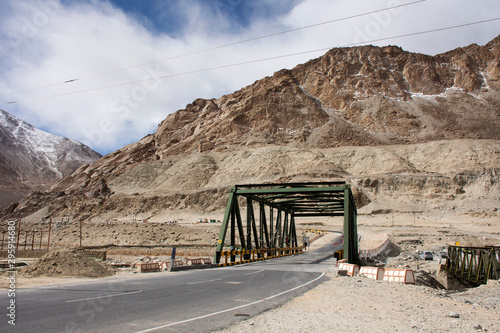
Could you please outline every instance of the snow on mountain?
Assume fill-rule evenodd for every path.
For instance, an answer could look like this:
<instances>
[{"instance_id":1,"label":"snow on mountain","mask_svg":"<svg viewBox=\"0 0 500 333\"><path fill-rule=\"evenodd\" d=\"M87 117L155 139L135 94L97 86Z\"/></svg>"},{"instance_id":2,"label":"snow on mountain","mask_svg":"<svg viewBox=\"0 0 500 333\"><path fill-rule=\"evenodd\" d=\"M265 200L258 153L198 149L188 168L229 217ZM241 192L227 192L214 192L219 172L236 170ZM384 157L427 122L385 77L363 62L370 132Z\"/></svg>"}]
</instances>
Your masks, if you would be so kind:
<instances>
[{"instance_id":1,"label":"snow on mountain","mask_svg":"<svg viewBox=\"0 0 500 333\"><path fill-rule=\"evenodd\" d=\"M0 109L0 205L17 201L32 191L41 191L49 188L52 184L75 171L80 165L92 163L103 156L79 142L45 132L34 127L30 124Z\"/></svg>"},{"instance_id":2,"label":"snow on mountain","mask_svg":"<svg viewBox=\"0 0 500 333\"><path fill-rule=\"evenodd\" d=\"M480 211L498 206L500 139L500 36L483 46L475 44L434 56L412 53L395 46L378 47L369 45L357 47L332 49L322 56L290 69L283 69L233 93L210 99L198 98L184 108L168 115L159 125L155 133L114 152L60 180L44 193L36 193L26 198L15 208L0 214L12 218L46 215L57 216L122 218L136 214L159 219L177 212L211 212L225 208L228 187L239 184L343 180L352 184L358 207L369 213L387 210L415 211L430 209L456 209Z\"/></svg>"}]
</instances>

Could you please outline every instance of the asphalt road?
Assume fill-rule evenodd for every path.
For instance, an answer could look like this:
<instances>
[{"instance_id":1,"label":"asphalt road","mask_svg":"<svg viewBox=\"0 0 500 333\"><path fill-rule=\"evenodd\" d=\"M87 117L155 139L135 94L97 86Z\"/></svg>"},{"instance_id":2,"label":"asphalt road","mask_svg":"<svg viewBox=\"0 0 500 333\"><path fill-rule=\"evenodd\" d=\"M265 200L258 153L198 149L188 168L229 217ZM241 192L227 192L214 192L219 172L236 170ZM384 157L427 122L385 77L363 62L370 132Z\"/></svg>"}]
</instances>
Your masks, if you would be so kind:
<instances>
[{"instance_id":1,"label":"asphalt road","mask_svg":"<svg viewBox=\"0 0 500 333\"><path fill-rule=\"evenodd\" d=\"M332 269L333 252L339 249L331 245L339 240L333 242L316 251L305 254L235 266L220 268L163 273L153 273L133 277L98 280L90 282L21 289L16 290L16 326L9 325L6 307L10 299L5 291L0 294L0 304L3 311L0 324L0 332L147 332L210 332L280 305L312 288L326 279L324 272Z\"/></svg>"}]
</instances>

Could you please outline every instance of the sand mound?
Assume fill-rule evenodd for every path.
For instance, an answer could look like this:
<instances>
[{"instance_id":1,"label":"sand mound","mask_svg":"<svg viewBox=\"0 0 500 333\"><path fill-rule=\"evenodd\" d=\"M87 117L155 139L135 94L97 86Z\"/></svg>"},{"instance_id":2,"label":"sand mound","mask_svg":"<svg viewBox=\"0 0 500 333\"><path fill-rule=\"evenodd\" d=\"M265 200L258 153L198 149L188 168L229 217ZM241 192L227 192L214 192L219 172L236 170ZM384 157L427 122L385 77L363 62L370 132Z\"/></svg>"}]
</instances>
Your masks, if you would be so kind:
<instances>
[{"instance_id":1,"label":"sand mound","mask_svg":"<svg viewBox=\"0 0 500 333\"><path fill-rule=\"evenodd\" d=\"M101 277L113 275L115 271L114 269L93 259L89 258L75 250L56 250L50 252L36 261L30 266L23 270L23 275L28 277L47 276L60 276L83 277Z\"/></svg>"}]
</instances>

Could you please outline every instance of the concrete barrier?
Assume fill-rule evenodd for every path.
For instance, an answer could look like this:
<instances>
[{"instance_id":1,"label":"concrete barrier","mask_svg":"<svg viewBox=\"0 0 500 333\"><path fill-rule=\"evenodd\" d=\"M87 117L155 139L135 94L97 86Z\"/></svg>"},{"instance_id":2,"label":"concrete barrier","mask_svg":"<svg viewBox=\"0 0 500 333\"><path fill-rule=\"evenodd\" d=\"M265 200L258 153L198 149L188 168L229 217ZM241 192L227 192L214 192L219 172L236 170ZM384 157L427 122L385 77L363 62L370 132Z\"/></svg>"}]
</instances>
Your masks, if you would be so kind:
<instances>
[{"instance_id":1,"label":"concrete barrier","mask_svg":"<svg viewBox=\"0 0 500 333\"><path fill-rule=\"evenodd\" d=\"M160 272L160 264L156 262L157 263L137 263L136 266L139 270L139 272L143 273L150 272Z\"/></svg>"},{"instance_id":2,"label":"concrete barrier","mask_svg":"<svg viewBox=\"0 0 500 333\"><path fill-rule=\"evenodd\" d=\"M414 274L413 270L407 269L385 269L384 271L383 280L385 281L401 283L408 284L415 284L415 281Z\"/></svg>"},{"instance_id":3,"label":"concrete barrier","mask_svg":"<svg viewBox=\"0 0 500 333\"><path fill-rule=\"evenodd\" d=\"M338 266L340 270L346 270L348 275L350 276L354 276L358 274L359 272L359 265L352 264L346 263L340 263Z\"/></svg>"},{"instance_id":4,"label":"concrete barrier","mask_svg":"<svg viewBox=\"0 0 500 333\"><path fill-rule=\"evenodd\" d=\"M188 259L188 266L189 264L192 265L199 265L204 264L204 260L201 258L191 258L193 259Z\"/></svg>"},{"instance_id":5,"label":"concrete barrier","mask_svg":"<svg viewBox=\"0 0 500 333\"><path fill-rule=\"evenodd\" d=\"M383 280L384 274L384 268L376 267L372 267L362 266L359 271L359 275L365 276L368 278L376 280Z\"/></svg>"},{"instance_id":6,"label":"concrete barrier","mask_svg":"<svg viewBox=\"0 0 500 333\"><path fill-rule=\"evenodd\" d=\"M337 260L337 262L336 267L340 267L338 266L342 263L347 263L347 259L341 259Z\"/></svg>"},{"instance_id":7,"label":"concrete barrier","mask_svg":"<svg viewBox=\"0 0 500 333\"><path fill-rule=\"evenodd\" d=\"M187 261L188 261L188 265L197 265L212 264L212 259L210 258L188 258Z\"/></svg>"}]
</instances>

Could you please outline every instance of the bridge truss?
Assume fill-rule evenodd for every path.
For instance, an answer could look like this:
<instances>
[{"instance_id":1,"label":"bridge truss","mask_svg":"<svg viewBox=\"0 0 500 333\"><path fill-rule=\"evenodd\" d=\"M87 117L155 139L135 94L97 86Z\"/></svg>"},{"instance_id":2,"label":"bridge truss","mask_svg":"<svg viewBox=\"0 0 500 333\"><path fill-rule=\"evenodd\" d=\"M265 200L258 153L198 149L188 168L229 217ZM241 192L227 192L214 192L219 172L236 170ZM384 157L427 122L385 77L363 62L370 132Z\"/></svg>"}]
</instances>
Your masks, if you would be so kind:
<instances>
[{"instance_id":1,"label":"bridge truss","mask_svg":"<svg viewBox=\"0 0 500 333\"><path fill-rule=\"evenodd\" d=\"M260 259L265 255L261 253L294 253L300 246L296 231L296 218L305 217L321 217L344 216L344 258L353 263L358 262L357 213L355 204L350 186L343 182L317 182L312 183L255 184L251 185L237 185L231 188L216 250L215 262L220 263L221 255L230 256L232 262L236 262L236 254L244 254L246 260L250 256L243 251L257 250ZM243 221L240 209L241 205L246 205L246 221ZM229 230L229 241L226 245L226 235ZM228 246L230 252L226 251Z\"/></svg>"},{"instance_id":2,"label":"bridge truss","mask_svg":"<svg viewBox=\"0 0 500 333\"><path fill-rule=\"evenodd\" d=\"M500 279L500 247L474 247L448 246L448 257L444 268L453 275L457 277L474 283L481 284L486 283L488 279L492 279L496 280Z\"/></svg>"}]
</instances>

